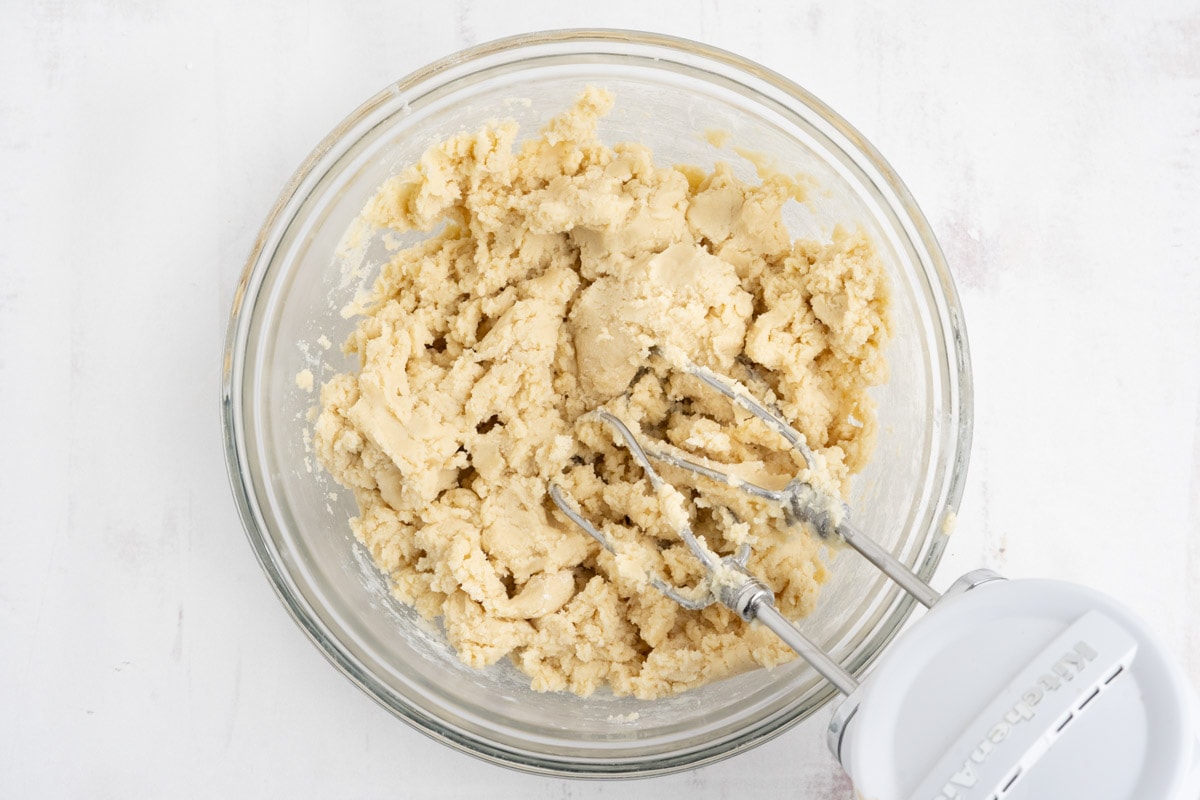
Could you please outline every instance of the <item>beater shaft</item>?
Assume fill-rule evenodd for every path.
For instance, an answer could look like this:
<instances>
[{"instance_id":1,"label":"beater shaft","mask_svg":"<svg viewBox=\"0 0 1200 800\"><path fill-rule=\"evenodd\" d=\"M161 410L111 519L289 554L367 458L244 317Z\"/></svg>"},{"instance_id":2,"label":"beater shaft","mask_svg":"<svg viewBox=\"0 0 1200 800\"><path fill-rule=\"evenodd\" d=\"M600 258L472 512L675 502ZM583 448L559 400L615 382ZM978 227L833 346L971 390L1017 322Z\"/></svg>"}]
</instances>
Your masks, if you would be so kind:
<instances>
[{"instance_id":1,"label":"beater shaft","mask_svg":"<svg viewBox=\"0 0 1200 800\"><path fill-rule=\"evenodd\" d=\"M871 538L846 521L842 521L837 527L838 535L850 546L890 578L906 592L927 608L931 608L940 599L940 595L901 562Z\"/></svg>"},{"instance_id":2,"label":"beater shaft","mask_svg":"<svg viewBox=\"0 0 1200 800\"><path fill-rule=\"evenodd\" d=\"M772 605L764 605L757 610L756 618L778 636L803 659L842 693L848 696L858 688L858 680L817 645L799 631L797 627Z\"/></svg>"}]
</instances>

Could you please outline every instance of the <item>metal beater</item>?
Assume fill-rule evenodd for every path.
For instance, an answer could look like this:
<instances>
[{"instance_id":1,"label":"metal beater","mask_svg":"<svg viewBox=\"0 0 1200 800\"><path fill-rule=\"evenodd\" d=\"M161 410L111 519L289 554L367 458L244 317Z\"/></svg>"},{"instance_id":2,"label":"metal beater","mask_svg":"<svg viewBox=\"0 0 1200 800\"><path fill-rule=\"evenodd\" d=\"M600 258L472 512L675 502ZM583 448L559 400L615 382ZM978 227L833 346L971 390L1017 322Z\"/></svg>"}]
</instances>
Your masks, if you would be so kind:
<instances>
[{"instance_id":1,"label":"metal beater","mask_svg":"<svg viewBox=\"0 0 1200 800\"><path fill-rule=\"evenodd\" d=\"M1008 581L988 569L966 573L943 596L849 521L849 511L840 499L797 477L780 490L771 490L695 460L665 443L641 443L627 424L606 410L590 413L615 431L660 498L669 488L652 464L662 462L778 505L789 523L806 522L819 537L848 544L931 612L898 639L862 683L775 609L773 591L746 568L751 548L743 543L732 556L717 556L683 519L676 521L678 535L706 571L698 587L685 591L651 575L650 585L687 610L721 602L745 620L766 625L845 696L828 728L828 743L862 795L888 800L988 800L1053 797L1194 799L1200 796L1200 702L1149 628L1112 598L1073 584L1042 580ZM817 463L802 434L735 380L694 363L679 352L651 352L753 414L797 451L811 471ZM612 542L579 512L559 485L551 483L548 491L557 508L608 551L615 552Z\"/></svg>"}]
</instances>

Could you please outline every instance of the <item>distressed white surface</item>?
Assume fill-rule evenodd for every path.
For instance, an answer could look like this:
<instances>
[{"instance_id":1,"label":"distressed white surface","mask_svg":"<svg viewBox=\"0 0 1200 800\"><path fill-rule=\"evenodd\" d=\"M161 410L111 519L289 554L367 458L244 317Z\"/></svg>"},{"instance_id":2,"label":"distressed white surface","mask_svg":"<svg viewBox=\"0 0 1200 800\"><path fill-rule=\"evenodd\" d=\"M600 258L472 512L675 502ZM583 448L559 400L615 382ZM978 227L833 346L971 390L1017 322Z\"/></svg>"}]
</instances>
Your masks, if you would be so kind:
<instances>
[{"instance_id":1,"label":"distressed white surface","mask_svg":"<svg viewBox=\"0 0 1200 800\"><path fill-rule=\"evenodd\" d=\"M405 73L463 46L525 30L577 26L633 27L679 34L748 55L798 81L841 112L881 150L913 190L945 247L963 297L974 357L977 419L971 469L958 529L938 584L981 562L1015 576L1052 575L1089 583L1117 595L1152 620L1200 685L1200 13L1194 3L670 2L495 2L68 2L0 4L0 574L0 795L7 797L528 797L533 798L796 797L848 800L853 793L823 748L823 717L724 764L665 779L613 784L538 779L494 768L433 743L389 717L330 667L285 615L253 560L229 495L222 460L217 400L219 359L232 290L257 228L287 177L314 144L361 100Z\"/></svg>"}]
</instances>

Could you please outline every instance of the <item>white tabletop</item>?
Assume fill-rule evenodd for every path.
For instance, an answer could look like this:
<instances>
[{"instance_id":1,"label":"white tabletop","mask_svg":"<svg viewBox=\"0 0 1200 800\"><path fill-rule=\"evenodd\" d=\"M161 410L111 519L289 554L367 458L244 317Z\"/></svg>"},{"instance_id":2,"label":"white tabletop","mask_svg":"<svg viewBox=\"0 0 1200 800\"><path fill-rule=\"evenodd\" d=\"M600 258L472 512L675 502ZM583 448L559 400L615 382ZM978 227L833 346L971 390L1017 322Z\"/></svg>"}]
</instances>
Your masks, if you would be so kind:
<instances>
[{"instance_id":1,"label":"white tabletop","mask_svg":"<svg viewBox=\"0 0 1200 800\"><path fill-rule=\"evenodd\" d=\"M1058 576L1106 589L1152 620L1197 685L1200 677L1200 10L1184 2L835 3L747 0L487 3L483 0L154 3L137 0L0 4L0 576L0 795L7 797L440 797L621 798L780 796L849 800L854 792L823 746L824 713L768 744L718 765L649 782L587 783L531 777L488 765L436 744L389 716L331 667L286 615L252 558L227 486L218 413L220 356L231 295L258 227L291 172L319 139L364 98L418 66L472 43L533 29L584 26L643 28L693 38L747 55L796 80L839 111L874 143L909 185L943 244L963 298L975 366L975 442L959 524L936 585L980 564L1015 576Z\"/></svg>"}]
</instances>

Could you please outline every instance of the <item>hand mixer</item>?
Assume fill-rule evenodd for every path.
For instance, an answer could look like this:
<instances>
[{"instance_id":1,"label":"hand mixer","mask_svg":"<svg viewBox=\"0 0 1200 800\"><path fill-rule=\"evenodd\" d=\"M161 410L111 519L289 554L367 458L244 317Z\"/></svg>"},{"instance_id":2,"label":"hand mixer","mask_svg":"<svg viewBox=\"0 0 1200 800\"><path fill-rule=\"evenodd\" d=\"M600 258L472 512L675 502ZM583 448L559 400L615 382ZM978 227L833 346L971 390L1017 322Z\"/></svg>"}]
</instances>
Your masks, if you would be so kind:
<instances>
[{"instance_id":1,"label":"hand mixer","mask_svg":"<svg viewBox=\"0 0 1200 800\"><path fill-rule=\"evenodd\" d=\"M896 557L851 525L847 507L823 490L796 477L782 490L767 489L700 462L664 443L641 442L624 422L608 411L596 410L593 417L614 430L663 502L671 491L651 462L657 460L781 506L787 523L807 522L819 537L851 546L930 611L897 639L861 683L775 608L773 592L746 568L750 547L742 544L734 555L720 557L692 532L685 516L667 516L707 574L699 586L686 591L652 575L648 583L681 606L694 610L719 601L748 622L761 621L846 697L834 712L827 733L829 747L853 781L860 797L876 800L1061 800L1195 800L1200 797L1200 705L1187 681L1147 626L1112 598L1078 585L1048 580L1006 580L987 569L966 573L941 597ZM741 383L657 348L653 352L760 419L794 448L812 471L816 462L801 433L753 397ZM563 513L611 553L614 545L578 511L560 486L551 483L549 495Z\"/></svg>"}]
</instances>

